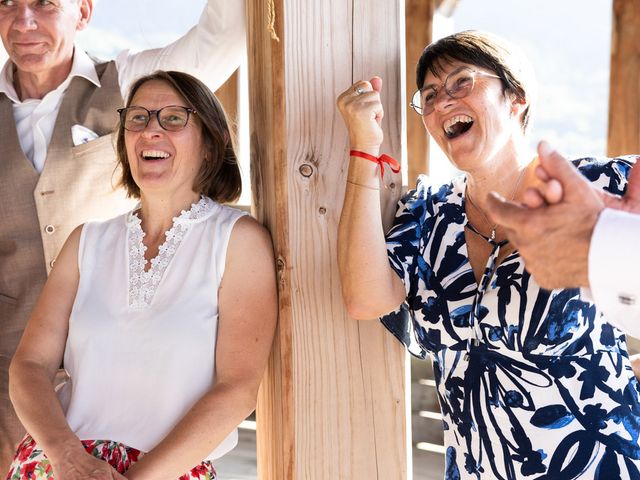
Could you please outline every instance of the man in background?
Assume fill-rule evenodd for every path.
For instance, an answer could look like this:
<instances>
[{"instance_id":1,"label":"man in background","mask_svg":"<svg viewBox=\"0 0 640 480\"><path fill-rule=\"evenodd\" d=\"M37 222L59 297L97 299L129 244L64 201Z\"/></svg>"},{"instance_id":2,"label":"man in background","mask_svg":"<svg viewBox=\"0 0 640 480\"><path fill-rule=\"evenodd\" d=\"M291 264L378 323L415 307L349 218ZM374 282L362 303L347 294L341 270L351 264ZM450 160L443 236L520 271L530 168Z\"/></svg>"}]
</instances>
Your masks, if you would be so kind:
<instances>
[{"instance_id":1,"label":"man in background","mask_svg":"<svg viewBox=\"0 0 640 480\"><path fill-rule=\"evenodd\" d=\"M2 133L2 153L0 157L0 474L7 471L15 449L24 432L12 408L8 394L8 367L27 320L58 253L69 233L78 225L90 219L110 217L124 212L133 206L122 190L113 187L119 182L111 136L117 123L116 109L122 106L128 86L139 76L159 69L186 71L202 79L215 91L237 67L245 53L245 22L244 1L208 0L198 24L177 41L165 47L136 53L122 52L114 61L95 61L75 44L76 34L88 26L93 10L93 0L3 0L0 4L0 35L9 57L0 74L0 129Z\"/></svg>"}]
</instances>

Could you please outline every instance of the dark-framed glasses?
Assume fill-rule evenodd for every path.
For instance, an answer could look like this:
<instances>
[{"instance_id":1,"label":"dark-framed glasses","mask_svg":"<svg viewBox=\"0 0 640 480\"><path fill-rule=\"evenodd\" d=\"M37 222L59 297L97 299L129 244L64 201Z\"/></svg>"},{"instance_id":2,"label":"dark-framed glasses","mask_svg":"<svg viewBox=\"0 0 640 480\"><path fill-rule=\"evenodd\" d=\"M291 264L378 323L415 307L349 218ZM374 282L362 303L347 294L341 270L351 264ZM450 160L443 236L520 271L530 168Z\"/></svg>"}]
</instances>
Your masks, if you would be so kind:
<instances>
[{"instance_id":1,"label":"dark-framed glasses","mask_svg":"<svg viewBox=\"0 0 640 480\"><path fill-rule=\"evenodd\" d=\"M120 122L122 127L126 130L133 132L142 132L147 126L152 116L155 115L160 126L165 130L175 132L185 128L189 120L190 114L197 114L196 110L188 107L171 105L155 110L149 110L140 106L131 106L123 108L117 110L120 116Z\"/></svg>"},{"instance_id":2,"label":"dark-framed glasses","mask_svg":"<svg viewBox=\"0 0 640 480\"><path fill-rule=\"evenodd\" d=\"M449 74L446 78L444 83L439 87L429 85L417 91L413 94L410 106L420 115L425 116L430 114L434 109L438 94L443 90L452 98L460 99L465 97L471 93L475 85L476 77L483 76L495 78L501 78L496 75L480 71L467 67L460 67Z\"/></svg>"}]
</instances>

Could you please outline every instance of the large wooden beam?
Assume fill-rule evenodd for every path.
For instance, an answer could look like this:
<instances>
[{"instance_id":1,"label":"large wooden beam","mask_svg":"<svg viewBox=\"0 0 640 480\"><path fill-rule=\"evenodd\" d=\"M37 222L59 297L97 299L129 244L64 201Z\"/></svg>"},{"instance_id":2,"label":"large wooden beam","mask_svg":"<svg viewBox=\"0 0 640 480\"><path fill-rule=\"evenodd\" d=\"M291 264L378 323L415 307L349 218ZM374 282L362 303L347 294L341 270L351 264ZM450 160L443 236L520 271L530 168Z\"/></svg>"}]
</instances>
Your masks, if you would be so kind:
<instances>
[{"instance_id":1,"label":"large wooden beam","mask_svg":"<svg viewBox=\"0 0 640 480\"><path fill-rule=\"evenodd\" d=\"M610 76L609 127L607 152L609 156L633 153L640 153L640 1L614 0L613 5L613 19Z\"/></svg>"},{"instance_id":2,"label":"large wooden beam","mask_svg":"<svg viewBox=\"0 0 640 480\"><path fill-rule=\"evenodd\" d=\"M259 478L270 480L311 479L406 479L408 454L404 390L405 376L404 353L398 342L376 322L358 322L348 317L342 303L336 260L337 225L344 195L348 156L347 134L335 106L335 96L355 80L378 74L384 78L385 126L385 151L400 157L402 124L401 111L400 35L402 0L353 0L346 2L301 2L297 0L256 0L248 3L249 69L252 174L255 214L272 232L278 265L280 321L268 370L261 388L257 416ZM401 190L398 176L384 174L391 206Z\"/></svg>"},{"instance_id":3,"label":"large wooden beam","mask_svg":"<svg viewBox=\"0 0 640 480\"><path fill-rule=\"evenodd\" d=\"M237 134L237 127L239 119L238 114L238 105L239 75L237 69L227 80L225 83L216 90L215 94L223 106L232 125L232 127Z\"/></svg>"},{"instance_id":4,"label":"large wooden beam","mask_svg":"<svg viewBox=\"0 0 640 480\"><path fill-rule=\"evenodd\" d=\"M406 104L409 105L412 95L417 88L416 81L416 64L423 50L432 40L433 18L438 0L405 0L405 6L406 68ZM407 131L408 185L411 189L415 186L418 175L429 173L429 138L420 117L408 106Z\"/></svg>"},{"instance_id":5,"label":"large wooden beam","mask_svg":"<svg viewBox=\"0 0 640 480\"><path fill-rule=\"evenodd\" d=\"M294 479L295 445L293 389L292 324L289 252L289 235L287 170L284 89L284 51L281 44L272 38L266 23L270 10L266 1L249 1L247 7L248 47L252 205L254 216L269 228L273 240L277 264L279 299L279 316L278 325L267 370L261 385L256 414L258 470L261 479ZM282 0L276 0L272 8L282 11ZM282 36L282 24L280 20L273 28Z\"/></svg>"}]
</instances>

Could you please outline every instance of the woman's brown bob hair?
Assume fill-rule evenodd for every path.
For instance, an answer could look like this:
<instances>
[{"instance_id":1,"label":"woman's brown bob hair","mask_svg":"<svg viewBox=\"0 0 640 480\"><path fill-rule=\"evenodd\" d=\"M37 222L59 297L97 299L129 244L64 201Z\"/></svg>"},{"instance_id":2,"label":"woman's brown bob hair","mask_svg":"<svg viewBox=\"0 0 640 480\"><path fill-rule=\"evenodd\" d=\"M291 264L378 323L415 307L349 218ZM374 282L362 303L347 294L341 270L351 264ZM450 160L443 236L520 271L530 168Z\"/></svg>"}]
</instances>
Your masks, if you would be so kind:
<instances>
[{"instance_id":1,"label":"woman's brown bob hair","mask_svg":"<svg viewBox=\"0 0 640 480\"><path fill-rule=\"evenodd\" d=\"M205 84L196 78L186 73L175 71L159 71L139 78L130 89L126 105L131 107L131 101L141 86L150 81L161 81L166 83L177 92L196 113L190 117L189 121L200 126L206 153L202 165L193 185L194 192L202 194L222 203L234 202L240 195L242 186L239 166L233 145L233 141L224 110L217 98ZM128 197L140 198L140 190L132 176L124 141L125 131L121 123L118 128L116 149L118 162L122 169L122 178L119 184L127 190Z\"/></svg>"},{"instance_id":2,"label":"woman's brown bob hair","mask_svg":"<svg viewBox=\"0 0 640 480\"><path fill-rule=\"evenodd\" d=\"M530 126L536 90L536 83L532 67L525 57L517 48L498 36L484 32L470 30L456 33L440 39L427 46L422 53L416 68L416 80L418 89L422 89L428 71L437 76L442 73L443 65L453 61L457 61L484 68L493 72L498 75L503 86L503 93L510 93L520 100L526 102L527 106L522 115L520 121L523 132L527 131Z\"/></svg>"}]
</instances>

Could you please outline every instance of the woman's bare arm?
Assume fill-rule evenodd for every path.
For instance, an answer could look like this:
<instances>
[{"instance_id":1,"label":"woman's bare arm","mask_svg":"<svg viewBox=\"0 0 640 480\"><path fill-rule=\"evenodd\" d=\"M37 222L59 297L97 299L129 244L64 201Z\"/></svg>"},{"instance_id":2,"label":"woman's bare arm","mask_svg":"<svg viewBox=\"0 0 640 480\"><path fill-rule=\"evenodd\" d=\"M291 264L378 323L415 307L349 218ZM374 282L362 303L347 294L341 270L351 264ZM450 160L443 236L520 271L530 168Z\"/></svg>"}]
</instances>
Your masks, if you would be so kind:
<instances>
[{"instance_id":1,"label":"woman's bare arm","mask_svg":"<svg viewBox=\"0 0 640 480\"><path fill-rule=\"evenodd\" d=\"M338 237L338 260L344 300L350 315L358 319L373 319L398 307L405 297L405 290L401 280L391 268L388 260L381 214L379 171L376 163L357 157L351 157L349 166L344 203L339 224ZM337 102L348 130L351 148L377 157L383 137L380 125L383 115L382 105L380 100L381 78L375 77L369 82L358 82L340 95ZM358 94L358 89L363 89L364 93Z\"/></svg>"},{"instance_id":2,"label":"woman's bare arm","mask_svg":"<svg viewBox=\"0 0 640 480\"><path fill-rule=\"evenodd\" d=\"M69 318L79 283L78 254L81 226L71 233L59 255L30 318L11 365L9 386L11 399L20 420L51 461L57 479L65 480L93 478L100 479L123 478L105 462L96 459L85 452L79 440L68 426L63 410L55 393L53 384L56 373L62 362L68 331Z\"/></svg>"}]
</instances>

